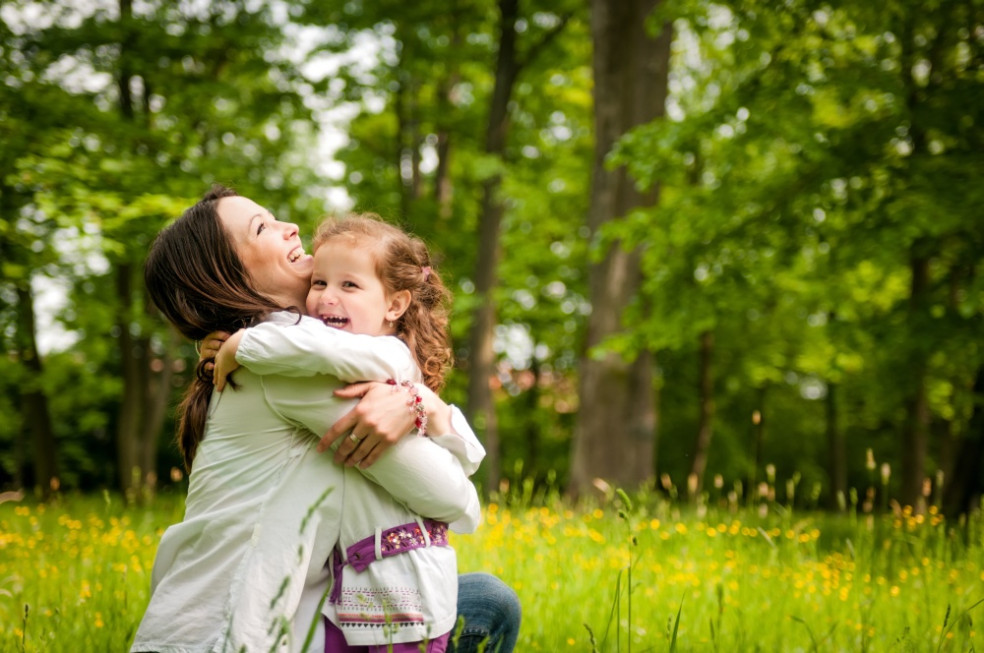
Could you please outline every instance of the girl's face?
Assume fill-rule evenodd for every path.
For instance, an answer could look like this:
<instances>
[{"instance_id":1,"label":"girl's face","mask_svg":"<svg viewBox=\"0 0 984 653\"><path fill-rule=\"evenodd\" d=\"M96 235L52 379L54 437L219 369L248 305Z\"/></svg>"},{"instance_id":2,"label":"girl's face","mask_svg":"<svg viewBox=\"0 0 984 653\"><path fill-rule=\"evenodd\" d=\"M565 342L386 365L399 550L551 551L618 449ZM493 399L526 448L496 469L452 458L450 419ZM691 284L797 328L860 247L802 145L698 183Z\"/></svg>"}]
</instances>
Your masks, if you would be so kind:
<instances>
[{"instance_id":1,"label":"girl's face","mask_svg":"<svg viewBox=\"0 0 984 653\"><path fill-rule=\"evenodd\" d=\"M392 294L387 292L376 273L373 255L369 248L357 241L345 238L334 238L322 244L317 250L314 257L314 268L307 297L306 308L308 314L323 321L326 325L358 334L373 335L392 335L397 331L393 324L404 312L409 302L410 293L404 290Z\"/></svg>"},{"instance_id":2,"label":"girl's face","mask_svg":"<svg viewBox=\"0 0 984 653\"><path fill-rule=\"evenodd\" d=\"M295 224L278 221L269 211L247 198L239 196L220 198L217 207L219 219L230 238L253 283L254 290L285 306L301 306L307 291L313 266L313 257L305 253Z\"/></svg>"}]
</instances>

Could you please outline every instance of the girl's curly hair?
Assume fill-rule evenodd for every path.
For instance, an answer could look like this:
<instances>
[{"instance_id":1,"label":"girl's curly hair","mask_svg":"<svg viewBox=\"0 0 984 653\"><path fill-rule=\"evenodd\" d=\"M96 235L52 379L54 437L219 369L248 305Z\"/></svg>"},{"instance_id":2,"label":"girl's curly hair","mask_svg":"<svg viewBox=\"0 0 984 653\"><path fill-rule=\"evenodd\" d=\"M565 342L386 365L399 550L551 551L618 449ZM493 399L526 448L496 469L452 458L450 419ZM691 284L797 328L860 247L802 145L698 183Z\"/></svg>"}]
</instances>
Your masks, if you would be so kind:
<instances>
[{"instance_id":1,"label":"girl's curly hair","mask_svg":"<svg viewBox=\"0 0 984 653\"><path fill-rule=\"evenodd\" d=\"M412 298L407 309L396 323L397 337L404 341L413 354L422 372L425 384L436 393L443 386L446 374L453 362L449 325L451 294L434 268L427 248L423 241L386 222L378 215L371 213L360 213L338 218L328 218L318 227L313 240L313 251L332 239L347 238L368 249L373 257L376 273L388 293L408 290Z\"/></svg>"}]
</instances>

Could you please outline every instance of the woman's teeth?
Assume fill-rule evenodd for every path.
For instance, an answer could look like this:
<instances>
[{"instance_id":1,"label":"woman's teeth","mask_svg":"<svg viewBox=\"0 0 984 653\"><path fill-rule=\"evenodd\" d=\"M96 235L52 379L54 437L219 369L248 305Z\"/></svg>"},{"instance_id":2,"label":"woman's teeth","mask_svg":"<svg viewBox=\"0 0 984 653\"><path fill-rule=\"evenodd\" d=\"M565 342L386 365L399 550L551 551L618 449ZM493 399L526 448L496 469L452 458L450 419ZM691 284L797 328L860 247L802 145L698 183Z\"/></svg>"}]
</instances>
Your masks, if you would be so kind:
<instances>
[{"instance_id":1,"label":"woman's teeth","mask_svg":"<svg viewBox=\"0 0 984 653\"><path fill-rule=\"evenodd\" d=\"M289 262L293 263L300 259L304 254L303 248L296 248L289 253L288 258Z\"/></svg>"}]
</instances>

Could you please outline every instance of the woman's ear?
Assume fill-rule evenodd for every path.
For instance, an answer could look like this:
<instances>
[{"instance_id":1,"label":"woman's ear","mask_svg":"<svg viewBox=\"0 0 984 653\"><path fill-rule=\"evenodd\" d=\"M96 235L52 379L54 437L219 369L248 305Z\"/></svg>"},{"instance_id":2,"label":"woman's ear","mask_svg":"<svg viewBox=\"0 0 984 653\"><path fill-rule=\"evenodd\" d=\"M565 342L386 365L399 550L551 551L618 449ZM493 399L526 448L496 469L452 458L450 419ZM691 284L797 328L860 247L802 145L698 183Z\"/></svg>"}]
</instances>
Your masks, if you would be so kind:
<instances>
[{"instance_id":1,"label":"woman's ear","mask_svg":"<svg viewBox=\"0 0 984 653\"><path fill-rule=\"evenodd\" d=\"M409 290L400 290L390 295L389 300L389 305L385 317L389 322L396 322L405 312L409 306L411 299L411 294Z\"/></svg>"}]
</instances>

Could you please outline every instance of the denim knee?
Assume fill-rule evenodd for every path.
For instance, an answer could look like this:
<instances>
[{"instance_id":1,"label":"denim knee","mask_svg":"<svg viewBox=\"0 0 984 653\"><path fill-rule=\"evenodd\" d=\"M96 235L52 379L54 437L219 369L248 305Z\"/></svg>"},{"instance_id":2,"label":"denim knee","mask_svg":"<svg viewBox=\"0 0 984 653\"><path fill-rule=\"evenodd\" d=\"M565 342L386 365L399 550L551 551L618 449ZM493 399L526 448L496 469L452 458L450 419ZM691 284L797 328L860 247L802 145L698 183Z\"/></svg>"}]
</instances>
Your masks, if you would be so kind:
<instances>
[{"instance_id":1,"label":"denim knee","mask_svg":"<svg viewBox=\"0 0 984 653\"><path fill-rule=\"evenodd\" d=\"M518 597L512 589L495 576L485 573L470 573L459 575L458 610L459 619L465 621L459 635L456 631L448 648L448 653L476 653L482 642L486 642L484 650L490 653L511 653L516 645L521 619L521 608Z\"/></svg>"}]
</instances>

